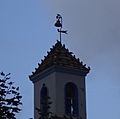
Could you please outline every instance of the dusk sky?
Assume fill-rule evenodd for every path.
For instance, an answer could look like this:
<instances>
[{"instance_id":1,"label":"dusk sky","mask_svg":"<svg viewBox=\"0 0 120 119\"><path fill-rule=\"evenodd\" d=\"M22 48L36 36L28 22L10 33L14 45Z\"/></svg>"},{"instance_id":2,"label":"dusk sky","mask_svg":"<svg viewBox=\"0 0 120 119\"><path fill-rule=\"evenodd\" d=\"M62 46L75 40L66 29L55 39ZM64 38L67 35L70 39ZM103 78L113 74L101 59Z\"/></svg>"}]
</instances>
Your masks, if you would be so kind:
<instances>
[{"instance_id":1,"label":"dusk sky","mask_svg":"<svg viewBox=\"0 0 120 119\"><path fill-rule=\"evenodd\" d=\"M59 34L54 26L56 14L61 14L63 18L63 29L68 30L68 35L62 36L62 43L71 51L82 61L86 64L92 68L89 74L86 78L86 87L87 109L87 119L120 119L120 52L120 0L0 0L0 71L7 73L11 72L11 78L15 83L15 85L20 87L20 91L22 96L23 96L22 101L23 102L22 111L17 115L17 119L28 119L33 116L33 85L28 77L41 61L50 49L56 42L57 39L59 39Z\"/></svg>"}]
</instances>

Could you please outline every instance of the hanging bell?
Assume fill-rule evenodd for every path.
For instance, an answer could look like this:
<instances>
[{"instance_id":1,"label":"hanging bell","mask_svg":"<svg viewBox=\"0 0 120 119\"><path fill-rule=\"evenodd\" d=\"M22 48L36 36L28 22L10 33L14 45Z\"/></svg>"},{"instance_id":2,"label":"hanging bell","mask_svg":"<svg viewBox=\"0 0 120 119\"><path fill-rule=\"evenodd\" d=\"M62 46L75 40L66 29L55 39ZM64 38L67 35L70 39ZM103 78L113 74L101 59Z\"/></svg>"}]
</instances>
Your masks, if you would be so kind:
<instances>
[{"instance_id":1,"label":"hanging bell","mask_svg":"<svg viewBox=\"0 0 120 119\"><path fill-rule=\"evenodd\" d=\"M59 19L58 19L55 24L56 27L62 27L62 25Z\"/></svg>"}]
</instances>

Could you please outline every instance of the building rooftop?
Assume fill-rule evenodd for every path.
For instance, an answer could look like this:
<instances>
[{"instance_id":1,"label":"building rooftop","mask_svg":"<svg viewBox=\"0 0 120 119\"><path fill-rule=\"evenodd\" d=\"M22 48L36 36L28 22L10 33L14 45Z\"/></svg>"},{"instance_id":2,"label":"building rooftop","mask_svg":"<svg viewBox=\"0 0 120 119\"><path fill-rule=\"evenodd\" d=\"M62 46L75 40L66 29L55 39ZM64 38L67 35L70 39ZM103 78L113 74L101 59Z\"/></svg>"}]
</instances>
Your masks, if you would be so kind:
<instances>
[{"instance_id":1,"label":"building rooftop","mask_svg":"<svg viewBox=\"0 0 120 119\"><path fill-rule=\"evenodd\" d=\"M61 43L61 42L57 40L57 43L55 45L54 44L52 48L50 48L50 52L47 52L47 56L44 56L44 59L40 61L42 62L39 64L38 62L38 68L35 68L35 72L32 72L32 75L28 76L31 78L31 77L36 75L40 73L46 69L50 67L55 65L56 66L60 66L69 68L74 69L80 70L81 71L85 73L86 74L90 71L90 67L86 67L86 64L83 64L82 60L81 62L80 59L75 57L75 55L66 48L65 49L65 45Z\"/></svg>"}]
</instances>

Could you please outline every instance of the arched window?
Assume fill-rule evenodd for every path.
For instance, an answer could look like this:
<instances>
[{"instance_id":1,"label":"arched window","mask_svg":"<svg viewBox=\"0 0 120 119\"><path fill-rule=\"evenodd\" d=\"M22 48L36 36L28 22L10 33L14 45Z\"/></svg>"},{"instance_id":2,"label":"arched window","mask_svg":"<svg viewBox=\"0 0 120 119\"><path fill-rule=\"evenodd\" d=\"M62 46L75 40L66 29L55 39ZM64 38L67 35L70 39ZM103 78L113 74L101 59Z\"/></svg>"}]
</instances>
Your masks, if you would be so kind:
<instances>
[{"instance_id":1,"label":"arched window","mask_svg":"<svg viewBox=\"0 0 120 119\"><path fill-rule=\"evenodd\" d=\"M66 84L65 87L65 112L67 115L78 116L79 111L78 108L78 91L77 86L73 83L70 82Z\"/></svg>"},{"instance_id":2,"label":"arched window","mask_svg":"<svg viewBox=\"0 0 120 119\"><path fill-rule=\"evenodd\" d=\"M41 91L40 94L41 92L40 97L41 97L40 100L40 106L41 114L42 116L46 116L48 111L48 91L46 86L45 85L44 83L42 89L41 87Z\"/></svg>"}]
</instances>

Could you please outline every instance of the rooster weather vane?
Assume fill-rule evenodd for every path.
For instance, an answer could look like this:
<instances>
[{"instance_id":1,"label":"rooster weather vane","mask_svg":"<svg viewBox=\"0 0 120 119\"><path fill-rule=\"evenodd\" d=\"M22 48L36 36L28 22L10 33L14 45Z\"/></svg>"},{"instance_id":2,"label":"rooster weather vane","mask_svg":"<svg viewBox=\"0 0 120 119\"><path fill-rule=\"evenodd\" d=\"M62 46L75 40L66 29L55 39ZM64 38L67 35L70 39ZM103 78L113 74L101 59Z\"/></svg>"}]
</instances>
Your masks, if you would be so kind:
<instances>
[{"instance_id":1,"label":"rooster weather vane","mask_svg":"<svg viewBox=\"0 0 120 119\"><path fill-rule=\"evenodd\" d=\"M57 20L55 24L54 23L55 27L58 27L57 31L60 33L60 43L61 41L61 35L62 33L67 34L67 30L62 30L62 16L59 14L57 14L56 18Z\"/></svg>"}]
</instances>

